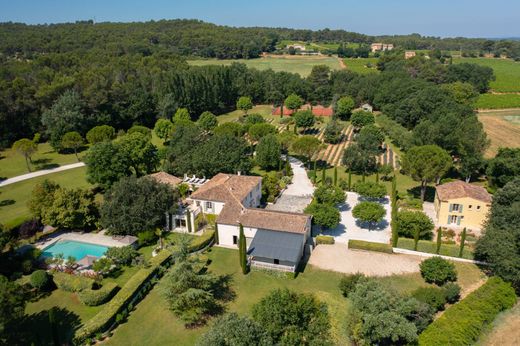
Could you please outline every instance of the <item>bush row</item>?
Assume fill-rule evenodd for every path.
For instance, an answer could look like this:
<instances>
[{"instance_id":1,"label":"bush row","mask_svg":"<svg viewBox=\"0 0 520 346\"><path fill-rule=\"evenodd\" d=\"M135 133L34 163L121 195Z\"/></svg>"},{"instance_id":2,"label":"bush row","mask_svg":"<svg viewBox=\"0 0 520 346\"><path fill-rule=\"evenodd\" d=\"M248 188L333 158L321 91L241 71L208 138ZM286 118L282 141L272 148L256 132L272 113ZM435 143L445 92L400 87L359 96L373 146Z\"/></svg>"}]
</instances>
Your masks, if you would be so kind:
<instances>
[{"instance_id":1,"label":"bush row","mask_svg":"<svg viewBox=\"0 0 520 346\"><path fill-rule=\"evenodd\" d=\"M483 285L460 302L447 309L444 314L427 327L419 337L419 345L470 345L477 341L484 327L493 321L498 313L511 307L515 304L517 299L514 290L510 284L497 277L491 278Z\"/></svg>"},{"instance_id":2,"label":"bush row","mask_svg":"<svg viewBox=\"0 0 520 346\"><path fill-rule=\"evenodd\" d=\"M117 314L124 310L133 297L137 294L147 281L153 277L157 273L159 268L171 258L171 252L167 251L162 251L150 260L150 267L141 269L137 273L133 275L115 296L92 318L84 323L82 327L77 331L74 339L75 343L84 343L88 338L97 333L106 330L115 320Z\"/></svg>"},{"instance_id":3,"label":"bush row","mask_svg":"<svg viewBox=\"0 0 520 346\"><path fill-rule=\"evenodd\" d=\"M330 236L318 235L316 238L316 244L334 244L335 242L334 237Z\"/></svg>"},{"instance_id":4,"label":"bush row","mask_svg":"<svg viewBox=\"0 0 520 346\"><path fill-rule=\"evenodd\" d=\"M204 248L210 244L213 241L214 237L214 230L207 230L200 236L195 236L193 241L191 243L189 248L190 252L195 252L200 250Z\"/></svg>"},{"instance_id":5,"label":"bush row","mask_svg":"<svg viewBox=\"0 0 520 346\"><path fill-rule=\"evenodd\" d=\"M62 272L53 272L53 280L57 287L62 290L70 292L79 292L83 290L87 290L92 289L93 285L95 281L93 279L79 275L75 275L69 274Z\"/></svg>"},{"instance_id":6,"label":"bush row","mask_svg":"<svg viewBox=\"0 0 520 346\"><path fill-rule=\"evenodd\" d=\"M348 243L348 248L355 249L359 249L364 250L381 252L388 253L393 253L393 249L391 245L389 244L371 242L359 240L356 240L350 239Z\"/></svg>"},{"instance_id":7,"label":"bush row","mask_svg":"<svg viewBox=\"0 0 520 346\"><path fill-rule=\"evenodd\" d=\"M86 289L78 292L78 297L82 303L88 306L97 306L102 304L108 301L113 295L118 287L117 283L109 282L100 288L96 290L90 289Z\"/></svg>"},{"instance_id":8,"label":"bush row","mask_svg":"<svg viewBox=\"0 0 520 346\"><path fill-rule=\"evenodd\" d=\"M454 257L459 257L460 246L455 244L448 244L442 243L440 250L439 255ZM419 240L418 244L417 251L429 253L436 254L436 249L437 247L436 242L432 241L423 240ZM406 238L399 238L398 243L396 247L410 250L414 250L414 240ZM466 246L463 251L463 255L462 258L474 260L474 256L472 250Z\"/></svg>"},{"instance_id":9,"label":"bush row","mask_svg":"<svg viewBox=\"0 0 520 346\"><path fill-rule=\"evenodd\" d=\"M377 122L378 124L397 146L404 150L409 149L412 145L412 133L405 128L394 120L385 115L379 115L377 118Z\"/></svg>"}]
</instances>

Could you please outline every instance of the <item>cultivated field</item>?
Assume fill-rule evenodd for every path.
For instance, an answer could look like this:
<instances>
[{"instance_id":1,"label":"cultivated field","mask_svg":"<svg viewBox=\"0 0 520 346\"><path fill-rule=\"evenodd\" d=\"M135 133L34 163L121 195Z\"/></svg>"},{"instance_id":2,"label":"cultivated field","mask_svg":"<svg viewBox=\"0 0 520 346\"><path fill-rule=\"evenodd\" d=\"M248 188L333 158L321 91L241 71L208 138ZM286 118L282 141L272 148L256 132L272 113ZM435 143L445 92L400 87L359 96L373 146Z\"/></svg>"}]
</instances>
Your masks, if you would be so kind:
<instances>
[{"instance_id":1,"label":"cultivated field","mask_svg":"<svg viewBox=\"0 0 520 346\"><path fill-rule=\"evenodd\" d=\"M466 62L491 67L494 71L497 80L491 82L490 85L491 89L496 92L520 92L520 62L516 62L512 60L508 59L478 58L460 58L452 60L455 63L462 63Z\"/></svg>"},{"instance_id":2,"label":"cultivated field","mask_svg":"<svg viewBox=\"0 0 520 346\"><path fill-rule=\"evenodd\" d=\"M317 56L285 56L270 56L254 59L219 60L210 59L206 60L191 60L187 62L191 65L197 66L210 65L230 65L234 62L245 63L248 67L262 70L272 69L277 72L282 71L297 73L304 77L308 76L315 65L324 65L328 66L332 69L340 69L338 58Z\"/></svg>"},{"instance_id":3,"label":"cultivated field","mask_svg":"<svg viewBox=\"0 0 520 346\"><path fill-rule=\"evenodd\" d=\"M476 106L477 109L493 109L516 108L520 108L520 94L496 94L488 93L480 95L477 101ZM519 83L520 85L520 78Z\"/></svg>"},{"instance_id":4,"label":"cultivated field","mask_svg":"<svg viewBox=\"0 0 520 346\"><path fill-rule=\"evenodd\" d=\"M373 73L377 73L376 64L379 58L348 58L343 60L346 66L346 69L355 72L362 74ZM371 64L372 66L371 68L367 68L367 64Z\"/></svg>"},{"instance_id":5,"label":"cultivated field","mask_svg":"<svg viewBox=\"0 0 520 346\"><path fill-rule=\"evenodd\" d=\"M490 146L486 152L486 157L493 157L496 153L499 147L520 147L520 110L515 111L504 111L480 112L478 116L483 125L488 137L491 141Z\"/></svg>"}]
</instances>

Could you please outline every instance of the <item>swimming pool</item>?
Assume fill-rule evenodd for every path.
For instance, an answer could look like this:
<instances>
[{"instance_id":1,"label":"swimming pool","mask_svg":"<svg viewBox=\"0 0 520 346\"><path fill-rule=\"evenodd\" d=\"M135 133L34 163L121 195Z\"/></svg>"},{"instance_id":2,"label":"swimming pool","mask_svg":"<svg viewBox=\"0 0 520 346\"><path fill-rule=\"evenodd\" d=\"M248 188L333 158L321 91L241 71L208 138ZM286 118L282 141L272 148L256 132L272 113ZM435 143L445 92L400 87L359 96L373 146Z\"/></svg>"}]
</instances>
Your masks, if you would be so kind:
<instances>
[{"instance_id":1,"label":"swimming pool","mask_svg":"<svg viewBox=\"0 0 520 346\"><path fill-rule=\"evenodd\" d=\"M109 248L105 246L70 240L60 240L43 249L42 256L46 258L55 256L60 253L64 255L65 259L71 256L78 260L83 258L88 255L98 257L102 257L107 250Z\"/></svg>"}]
</instances>

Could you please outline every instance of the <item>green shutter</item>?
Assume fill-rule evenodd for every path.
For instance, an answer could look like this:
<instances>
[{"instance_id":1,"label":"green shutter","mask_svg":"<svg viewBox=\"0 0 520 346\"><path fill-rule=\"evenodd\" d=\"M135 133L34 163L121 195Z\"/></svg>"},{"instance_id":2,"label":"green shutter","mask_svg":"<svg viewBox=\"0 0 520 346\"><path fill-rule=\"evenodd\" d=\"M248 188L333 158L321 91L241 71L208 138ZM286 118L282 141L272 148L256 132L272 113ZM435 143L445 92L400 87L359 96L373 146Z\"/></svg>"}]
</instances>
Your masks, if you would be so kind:
<instances>
[{"instance_id":1,"label":"green shutter","mask_svg":"<svg viewBox=\"0 0 520 346\"><path fill-rule=\"evenodd\" d=\"M450 216L449 214L447 224L450 224Z\"/></svg>"},{"instance_id":2,"label":"green shutter","mask_svg":"<svg viewBox=\"0 0 520 346\"><path fill-rule=\"evenodd\" d=\"M449 204L449 212L453 211L452 210L452 204Z\"/></svg>"},{"instance_id":3,"label":"green shutter","mask_svg":"<svg viewBox=\"0 0 520 346\"><path fill-rule=\"evenodd\" d=\"M461 206L459 208L459 212L462 213L463 209L463 205L462 204L458 205Z\"/></svg>"},{"instance_id":4,"label":"green shutter","mask_svg":"<svg viewBox=\"0 0 520 346\"><path fill-rule=\"evenodd\" d=\"M458 216L457 219L457 225L460 225L461 220L461 216Z\"/></svg>"}]
</instances>

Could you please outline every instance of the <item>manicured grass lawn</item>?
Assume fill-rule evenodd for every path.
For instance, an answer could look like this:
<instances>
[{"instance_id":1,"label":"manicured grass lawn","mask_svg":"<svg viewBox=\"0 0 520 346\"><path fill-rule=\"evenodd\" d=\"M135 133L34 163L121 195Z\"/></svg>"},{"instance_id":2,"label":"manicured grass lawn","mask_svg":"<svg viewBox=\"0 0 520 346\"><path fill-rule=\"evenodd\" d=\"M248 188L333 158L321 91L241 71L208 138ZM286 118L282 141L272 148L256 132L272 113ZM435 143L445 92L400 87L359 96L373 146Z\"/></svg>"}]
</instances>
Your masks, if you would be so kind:
<instances>
[{"instance_id":1,"label":"manicured grass lawn","mask_svg":"<svg viewBox=\"0 0 520 346\"><path fill-rule=\"evenodd\" d=\"M222 123L229 122L238 120L244 114L242 110L236 110L217 116L218 123ZM248 114L258 114L262 116L267 119L274 116L271 115L272 109L272 105L256 105L252 109L248 111ZM278 118L280 117L275 117Z\"/></svg>"},{"instance_id":2,"label":"manicured grass lawn","mask_svg":"<svg viewBox=\"0 0 520 346\"><path fill-rule=\"evenodd\" d=\"M188 61L189 64L194 66L213 65L230 65L234 62L245 63L248 67L263 70L271 69L277 72L284 71L292 73L298 73L302 76L305 77L309 75L313 66L320 65L324 65L328 66L332 69L340 69L338 58L330 57L286 56L270 56L265 58L249 59L223 60L216 60L212 59L204 60L192 60Z\"/></svg>"},{"instance_id":3,"label":"manicured grass lawn","mask_svg":"<svg viewBox=\"0 0 520 346\"><path fill-rule=\"evenodd\" d=\"M7 227L15 225L30 217L30 213L26 204L30 198L35 185L47 179L54 181L64 187L71 188L85 188L91 186L86 180L85 173L87 168L82 167L50 174L30 179L20 182L8 185L0 188L0 220Z\"/></svg>"},{"instance_id":4,"label":"manicured grass lawn","mask_svg":"<svg viewBox=\"0 0 520 346\"><path fill-rule=\"evenodd\" d=\"M491 67L495 74L497 80L490 82L490 87L493 91L502 92L520 92L520 62L516 62L510 59L482 58L460 58L452 60L455 63L462 63L466 62Z\"/></svg>"},{"instance_id":5,"label":"manicured grass lawn","mask_svg":"<svg viewBox=\"0 0 520 346\"><path fill-rule=\"evenodd\" d=\"M488 93L486 94L481 94L478 99L476 103L476 109L492 109L515 108L520 108L520 94L492 94ZM520 85L520 79L519 82Z\"/></svg>"},{"instance_id":6,"label":"manicured grass lawn","mask_svg":"<svg viewBox=\"0 0 520 346\"><path fill-rule=\"evenodd\" d=\"M344 61L347 70L348 70L362 74L372 73L376 73L380 72L376 69L376 64L378 60L378 58L345 58ZM368 68L365 66L369 63L372 64L372 68Z\"/></svg>"},{"instance_id":7,"label":"manicured grass lawn","mask_svg":"<svg viewBox=\"0 0 520 346\"><path fill-rule=\"evenodd\" d=\"M69 164L77 162L75 155L73 153L69 154L62 154L57 152L51 147L49 143L40 143L38 146L38 150L32 157L33 164L31 164L31 170L34 171L43 169L52 168L62 165ZM26 166L25 157L12 149L7 149L0 152L0 179L8 178L23 174L29 173ZM83 152L78 154L81 160Z\"/></svg>"},{"instance_id":8,"label":"manicured grass lawn","mask_svg":"<svg viewBox=\"0 0 520 346\"><path fill-rule=\"evenodd\" d=\"M459 257L459 252L460 246L456 244L442 244L440 250L440 255L455 257ZM435 254L436 252L436 241L419 240L417 251ZM397 247L410 250L414 250L414 240L406 238L399 238L398 242ZM466 244L464 249L462 258L473 259L474 257L472 249Z\"/></svg>"}]
</instances>

